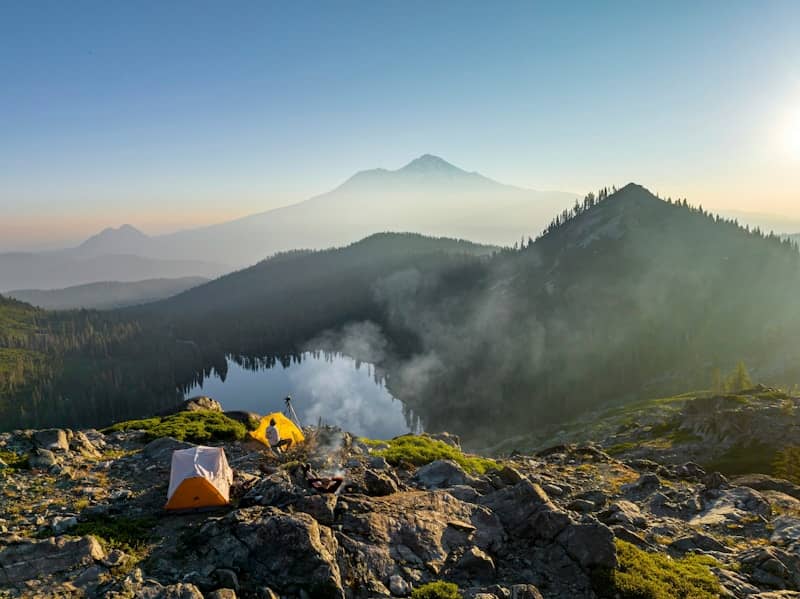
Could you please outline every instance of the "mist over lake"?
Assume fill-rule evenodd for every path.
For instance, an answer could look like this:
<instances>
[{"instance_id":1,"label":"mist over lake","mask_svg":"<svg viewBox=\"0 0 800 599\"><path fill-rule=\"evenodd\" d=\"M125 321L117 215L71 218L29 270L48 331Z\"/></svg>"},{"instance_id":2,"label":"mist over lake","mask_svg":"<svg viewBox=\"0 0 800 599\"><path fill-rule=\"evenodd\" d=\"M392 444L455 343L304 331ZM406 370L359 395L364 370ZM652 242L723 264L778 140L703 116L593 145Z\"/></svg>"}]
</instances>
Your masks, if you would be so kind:
<instances>
[{"instance_id":1,"label":"mist over lake","mask_svg":"<svg viewBox=\"0 0 800 599\"><path fill-rule=\"evenodd\" d=\"M284 398L291 395L298 417L303 425L322 423L339 426L354 434L375 438L389 438L412 431L413 417L400 400L392 396L381 379L376 374L374 366L340 354L321 354L305 352L299 361L293 360L287 365L276 362L273 366L253 365L248 361L246 366L228 358L225 376L214 372L185 393L186 398L201 395L209 396L220 402L225 410L243 410L263 414L284 409Z\"/></svg>"}]
</instances>

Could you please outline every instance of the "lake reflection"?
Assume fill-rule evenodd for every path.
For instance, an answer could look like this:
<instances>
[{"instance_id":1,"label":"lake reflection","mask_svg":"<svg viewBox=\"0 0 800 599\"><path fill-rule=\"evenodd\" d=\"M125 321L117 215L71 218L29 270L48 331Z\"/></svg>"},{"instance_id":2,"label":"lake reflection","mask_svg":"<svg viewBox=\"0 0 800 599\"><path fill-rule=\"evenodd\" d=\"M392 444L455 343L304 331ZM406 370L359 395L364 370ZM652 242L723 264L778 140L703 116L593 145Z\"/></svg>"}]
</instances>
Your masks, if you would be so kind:
<instances>
[{"instance_id":1,"label":"lake reflection","mask_svg":"<svg viewBox=\"0 0 800 599\"><path fill-rule=\"evenodd\" d=\"M377 380L372 365L358 362L346 356L329 354L305 353L300 361L295 361L284 367L279 361L274 366L248 369L229 359L224 380L216 374L206 377L201 384L190 389L184 396L207 395L219 401L226 410L244 410L262 414L274 411L282 411L284 407L283 399L288 395L292 397L295 410L303 425L322 423L337 425L353 434L375 438L389 438L408 432L413 428L403 409L403 404L392 396L381 381Z\"/></svg>"}]
</instances>

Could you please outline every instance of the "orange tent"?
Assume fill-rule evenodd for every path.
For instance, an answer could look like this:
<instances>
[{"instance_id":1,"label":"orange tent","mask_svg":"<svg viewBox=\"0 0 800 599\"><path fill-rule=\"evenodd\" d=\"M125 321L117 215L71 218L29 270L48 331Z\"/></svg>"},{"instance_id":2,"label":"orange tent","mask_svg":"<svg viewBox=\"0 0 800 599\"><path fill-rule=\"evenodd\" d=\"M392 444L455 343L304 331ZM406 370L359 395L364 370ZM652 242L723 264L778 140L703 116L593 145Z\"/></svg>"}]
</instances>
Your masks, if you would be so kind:
<instances>
[{"instance_id":1,"label":"orange tent","mask_svg":"<svg viewBox=\"0 0 800 599\"><path fill-rule=\"evenodd\" d=\"M304 435L298 426L290 419L282 413L276 412L267 415L262 418L258 427L255 431L248 432L250 437L270 447L270 445L266 437L266 431L269 426L272 419L274 419L281 439L292 439L294 445L304 441Z\"/></svg>"},{"instance_id":2,"label":"orange tent","mask_svg":"<svg viewBox=\"0 0 800 599\"><path fill-rule=\"evenodd\" d=\"M229 504L229 488L233 481L233 473L229 466L223 448L198 446L173 452L167 502L165 509L175 510L222 506Z\"/></svg>"}]
</instances>

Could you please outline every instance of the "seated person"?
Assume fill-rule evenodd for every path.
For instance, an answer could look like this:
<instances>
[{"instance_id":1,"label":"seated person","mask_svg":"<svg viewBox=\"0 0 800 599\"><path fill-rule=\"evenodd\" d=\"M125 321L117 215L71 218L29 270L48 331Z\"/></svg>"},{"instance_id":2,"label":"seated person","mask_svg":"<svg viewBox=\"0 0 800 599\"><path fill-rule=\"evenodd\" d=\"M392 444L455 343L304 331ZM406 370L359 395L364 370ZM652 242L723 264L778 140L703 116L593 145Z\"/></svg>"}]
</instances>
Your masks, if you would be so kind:
<instances>
[{"instance_id":1,"label":"seated person","mask_svg":"<svg viewBox=\"0 0 800 599\"><path fill-rule=\"evenodd\" d=\"M271 448L279 452L289 448L292 443L292 439L281 439L280 434L277 428L275 419L274 418L270 420L270 424L266 431L266 438Z\"/></svg>"}]
</instances>

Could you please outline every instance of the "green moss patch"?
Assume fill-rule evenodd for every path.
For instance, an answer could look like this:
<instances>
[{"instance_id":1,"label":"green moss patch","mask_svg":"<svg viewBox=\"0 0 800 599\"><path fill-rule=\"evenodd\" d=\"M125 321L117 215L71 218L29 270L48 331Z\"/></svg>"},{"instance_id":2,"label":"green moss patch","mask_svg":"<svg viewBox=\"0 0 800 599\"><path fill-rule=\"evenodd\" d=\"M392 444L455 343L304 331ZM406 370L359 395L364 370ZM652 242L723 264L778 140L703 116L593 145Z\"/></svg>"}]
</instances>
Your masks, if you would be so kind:
<instances>
[{"instance_id":1,"label":"green moss patch","mask_svg":"<svg viewBox=\"0 0 800 599\"><path fill-rule=\"evenodd\" d=\"M118 423L108 428L103 432L108 432L132 430L143 430L149 440L161 437L170 437L191 442L200 443L216 440L244 440L247 430L245 425L226 416L220 412L210 411L193 411L191 412L181 412L165 417L157 417L139 420L134 420Z\"/></svg>"},{"instance_id":2,"label":"green moss patch","mask_svg":"<svg viewBox=\"0 0 800 599\"><path fill-rule=\"evenodd\" d=\"M385 441L389 448L373 451L375 455L383 456L390 464L396 465L402 462L408 462L418 467L440 459L448 459L454 461L467 471L476 474L482 474L491 469L499 469L499 465L493 460L481 457L467 455L456 448L445 443L425 436L407 435Z\"/></svg>"},{"instance_id":3,"label":"green moss patch","mask_svg":"<svg viewBox=\"0 0 800 599\"><path fill-rule=\"evenodd\" d=\"M606 453L612 456L618 455L632 450L640 446L640 444L636 442L625 442L613 445L606 448Z\"/></svg>"},{"instance_id":4,"label":"green moss patch","mask_svg":"<svg viewBox=\"0 0 800 599\"><path fill-rule=\"evenodd\" d=\"M413 591L411 595L411 599L464 599L459 591L456 584L441 581L437 581L422 585Z\"/></svg>"},{"instance_id":5,"label":"green moss patch","mask_svg":"<svg viewBox=\"0 0 800 599\"><path fill-rule=\"evenodd\" d=\"M595 591L600 597L620 599L714 599L720 596L721 586L709 567L718 565L717 561L707 556L690 555L676 561L664 554L646 552L627 542L615 540L619 564L618 569L596 575L594 581Z\"/></svg>"},{"instance_id":6,"label":"green moss patch","mask_svg":"<svg viewBox=\"0 0 800 599\"><path fill-rule=\"evenodd\" d=\"M155 539L153 531L157 522L155 518L99 517L79 524L69 533L77 536L92 535L96 537L104 544L107 549L118 549L130 554L139 554L146 548L147 544Z\"/></svg>"}]
</instances>

